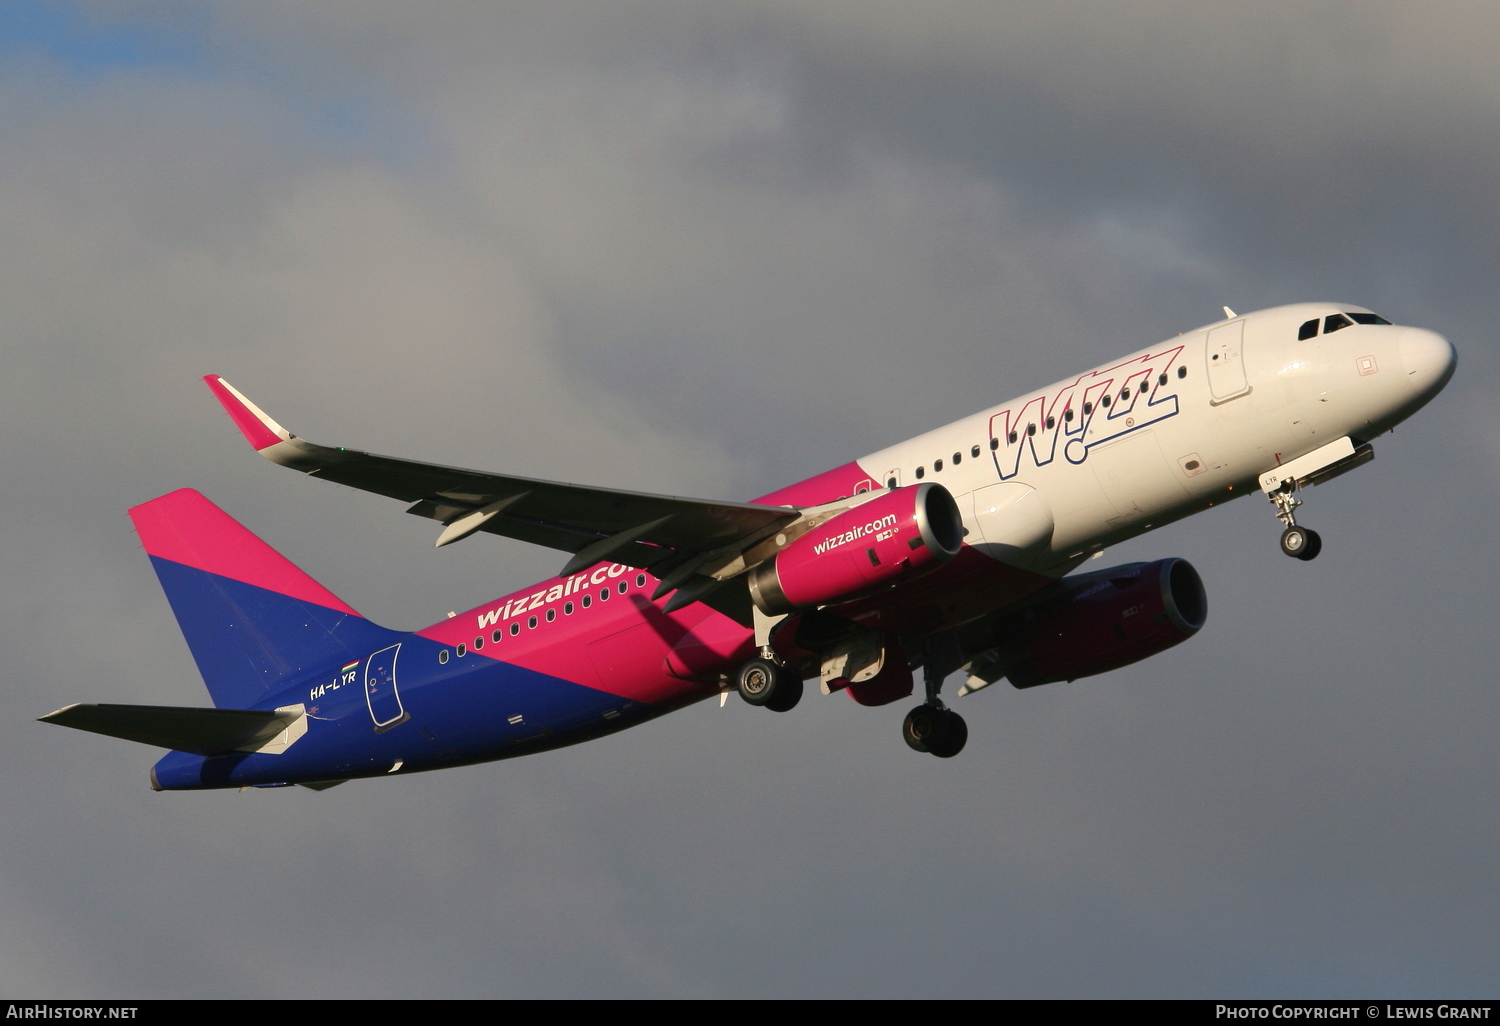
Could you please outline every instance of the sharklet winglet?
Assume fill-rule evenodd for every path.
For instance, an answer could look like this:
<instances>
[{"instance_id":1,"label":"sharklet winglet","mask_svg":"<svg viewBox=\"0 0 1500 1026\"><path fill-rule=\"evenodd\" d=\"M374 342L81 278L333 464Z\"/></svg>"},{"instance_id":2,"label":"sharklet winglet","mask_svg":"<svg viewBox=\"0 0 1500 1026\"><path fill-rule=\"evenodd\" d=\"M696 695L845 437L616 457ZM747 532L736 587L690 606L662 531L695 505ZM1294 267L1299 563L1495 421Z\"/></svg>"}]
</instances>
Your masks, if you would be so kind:
<instances>
[{"instance_id":1,"label":"sharklet winglet","mask_svg":"<svg viewBox=\"0 0 1500 1026\"><path fill-rule=\"evenodd\" d=\"M203 379L254 449L261 451L291 439L291 434L221 376L205 375Z\"/></svg>"}]
</instances>

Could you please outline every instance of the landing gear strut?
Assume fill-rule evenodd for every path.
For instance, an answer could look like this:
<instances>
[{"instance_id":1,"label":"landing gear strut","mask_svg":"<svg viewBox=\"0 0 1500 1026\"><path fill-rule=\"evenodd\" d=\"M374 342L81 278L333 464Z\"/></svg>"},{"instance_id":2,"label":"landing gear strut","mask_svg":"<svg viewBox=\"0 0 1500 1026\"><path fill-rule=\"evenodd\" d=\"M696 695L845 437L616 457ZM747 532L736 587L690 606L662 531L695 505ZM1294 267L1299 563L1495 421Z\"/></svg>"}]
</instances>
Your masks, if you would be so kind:
<instances>
[{"instance_id":1,"label":"landing gear strut","mask_svg":"<svg viewBox=\"0 0 1500 1026\"><path fill-rule=\"evenodd\" d=\"M916 751L929 753L941 758L950 758L958 754L966 744L968 733L965 721L956 713L946 709L939 696L943 678L940 656L935 644L925 642L923 666L926 702L910 711L903 722L902 735L908 746Z\"/></svg>"},{"instance_id":2,"label":"landing gear strut","mask_svg":"<svg viewBox=\"0 0 1500 1026\"><path fill-rule=\"evenodd\" d=\"M797 705L803 694L803 682L794 671L772 658L763 655L748 661L740 669L737 682L739 693L745 702L753 706L762 706L777 712L788 711Z\"/></svg>"},{"instance_id":3,"label":"landing gear strut","mask_svg":"<svg viewBox=\"0 0 1500 1026\"><path fill-rule=\"evenodd\" d=\"M1322 547L1322 540L1318 532L1297 525L1293 511L1303 503L1294 497L1289 488L1283 488L1269 494L1268 498L1275 508L1277 518L1286 526L1279 541L1284 554L1306 561L1316 558Z\"/></svg>"}]
</instances>

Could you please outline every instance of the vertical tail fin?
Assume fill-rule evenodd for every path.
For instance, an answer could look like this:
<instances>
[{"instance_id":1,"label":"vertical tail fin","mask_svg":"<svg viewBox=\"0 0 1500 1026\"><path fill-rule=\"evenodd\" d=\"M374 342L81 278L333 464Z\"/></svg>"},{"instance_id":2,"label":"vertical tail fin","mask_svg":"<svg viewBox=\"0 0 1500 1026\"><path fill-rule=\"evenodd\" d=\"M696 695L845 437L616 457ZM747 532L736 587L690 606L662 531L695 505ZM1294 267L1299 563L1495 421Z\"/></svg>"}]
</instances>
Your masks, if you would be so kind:
<instances>
[{"instance_id":1,"label":"vertical tail fin","mask_svg":"<svg viewBox=\"0 0 1500 1026\"><path fill-rule=\"evenodd\" d=\"M303 672L359 659L399 634L374 625L195 490L181 489L130 509L131 518L154 567L216 707L250 708Z\"/></svg>"}]
</instances>

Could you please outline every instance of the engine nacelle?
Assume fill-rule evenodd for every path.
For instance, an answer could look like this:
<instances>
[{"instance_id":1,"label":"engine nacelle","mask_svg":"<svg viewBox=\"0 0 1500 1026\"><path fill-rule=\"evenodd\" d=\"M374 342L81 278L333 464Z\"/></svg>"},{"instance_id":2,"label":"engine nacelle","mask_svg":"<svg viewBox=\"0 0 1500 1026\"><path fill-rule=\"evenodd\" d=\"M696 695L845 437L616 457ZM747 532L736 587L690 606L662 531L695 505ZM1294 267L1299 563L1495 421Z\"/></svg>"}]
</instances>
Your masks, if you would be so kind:
<instances>
[{"instance_id":1,"label":"engine nacelle","mask_svg":"<svg viewBox=\"0 0 1500 1026\"><path fill-rule=\"evenodd\" d=\"M1206 596L1201 579L1190 563L1178 557L1148 563L1128 565L1088 575L1056 601L1037 611L1041 614L1024 628L1018 639L1020 654L1006 675L1014 686L1020 688L1087 677L1126 666L1170 648L1196 634L1206 620Z\"/></svg>"},{"instance_id":2,"label":"engine nacelle","mask_svg":"<svg viewBox=\"0 0 1500 1026\"><path fill-rule=\"evenodd\" d=\"M771 558L754 568L749 575L749 591L757 606L768 615L852 600L928 573L954 557L962 548L964 530L958 506L949 492L940 485L930 482L890 491L835 516L799 536Z\"/></svg>"}]
</instances>

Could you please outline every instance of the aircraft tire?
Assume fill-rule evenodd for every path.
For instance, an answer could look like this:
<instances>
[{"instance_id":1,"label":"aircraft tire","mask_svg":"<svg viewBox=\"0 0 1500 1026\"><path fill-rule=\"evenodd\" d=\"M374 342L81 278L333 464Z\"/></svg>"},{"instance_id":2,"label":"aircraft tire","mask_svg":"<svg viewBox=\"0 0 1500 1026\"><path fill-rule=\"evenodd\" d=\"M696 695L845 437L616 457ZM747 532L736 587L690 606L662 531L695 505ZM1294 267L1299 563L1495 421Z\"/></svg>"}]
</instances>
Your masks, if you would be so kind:
<instances>
[{"instance_id":1,"label":"aircraft tire","mask_svg":"<svg viewBox=\"0 0 1500 1026\"><path fill-rule=\"evenodd\" d=\"M911 710L903 723L902 733L907 745L916 751L932 754L940 758L950 758L958 754L965 746L968 734L966 722L957 714L948 710L925 704Z\"/></svg>"},{"instance_id":2,"label":"aircraft tire","mask_svg":"<svg viewBox=\"0 0 1500 1026\"><path fill-rule=\"evenodd\" d=\"M785 666L777 666L778 678L772 698L765 703L765 707L776 712L788 712L799 703L804 693L804 683L793 670Z\"/></svg>"},{"instance_id":3,"label":"aircraft tire","mask_svg":"<svg viewBox=\"0 0 1500 1026\"><path fill-rule=\"evenodd\" d=\"M1310 561L1318 556L1321 551L1322 545L1321 535L1317 531L1309 530L1305 532L1307 536L1305 547L1302 552L1298 553L1297 558L1304 561Z\"/></svg>"},{"instance_id":4,"label":"aircraft tire","mask_svg":"<svg viewBox=\"0 0 1500 1026\"><path fill-rule=\"evenodd\" d=\"M944 710L943 715L944 722L939 736L928 742L928 748L931 754L940 758L951 758L959 753L965 746L968 735L966 722L955 712Z\"/></svg>"},{"instance_id":5,"label":"aircraft tire","mask_svg":"<svg viewBox=\"0 0 1500 1026\"><path fill-rule=\"evenodd\" d=\"M938 711L934 707L923 705L912 709L904 719L902 727L902 736L907 745L916 752L929 753L928 740L937 732L936 715Z\"/></svg>"},{"instance_id":6,"label":"aircraft tire","mask_svg":"<svg viewBox=\"0 0 1500 1026\"><path fill-rule=\"evenodd\" d=\"M1312 545L1310 537L1315 533L1301 527L1291 526L1284 531L1280 540L1281 549L1287 556L1304 559L1313 558L1302 554Z\"/></svg>"},{"instance_id":7,"label":"aircraft tire","mask_svg":"<svg viewBox=\"0 0 1500 1026\"><path fill-rule=\"evenodd\" d=\"M967 732L966 727L957 715L937 706L924 704L913 709L907 714L902 727L902 736L909 747L918 752L938 754L953 746L952 738L957 734L966 740ZM963 740L959 740L951 755L963 747Z\"/></svg>"},{"instance_id":8,"label":"aircraft tire","mask_svg":"<svg viewBox=\"0 0 1500 1026\"><path fill-rule=\"evenodd\" d=\"M754 658L744 663L738 674L737 687L742 698L748 705L764 707L771 706L781 692L785 701L785 692L793 689L785 688L785 680L789 675L775 662L762 658ZM801 697L799 692L786 708L790 708ZM800 692L801 681L797 680L796 690Z\"/></svg>"}]
</instances>

